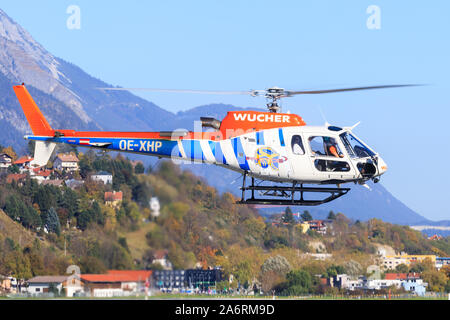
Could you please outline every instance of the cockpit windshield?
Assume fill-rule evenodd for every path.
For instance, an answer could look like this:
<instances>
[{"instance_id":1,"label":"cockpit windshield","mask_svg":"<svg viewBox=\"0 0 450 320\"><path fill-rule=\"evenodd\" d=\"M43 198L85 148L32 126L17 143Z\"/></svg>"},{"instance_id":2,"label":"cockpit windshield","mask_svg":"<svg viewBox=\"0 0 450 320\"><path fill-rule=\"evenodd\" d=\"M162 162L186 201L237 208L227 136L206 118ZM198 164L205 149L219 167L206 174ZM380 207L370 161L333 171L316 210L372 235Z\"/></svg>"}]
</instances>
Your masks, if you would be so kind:
<instances>
[{"instance_id":1,"label":"cockpit windshield","mask_svg":"<svg viewBox=\"0 0 450 320\"><path fill-rule=\"evenodd\" d=\"M376 154L372 151L360 141L353 135L348 132L346 132L340 135L340 136L343 143L350 157L362 158L366 157L370 157L375 155Z\"/></svg>"}]
</instances>

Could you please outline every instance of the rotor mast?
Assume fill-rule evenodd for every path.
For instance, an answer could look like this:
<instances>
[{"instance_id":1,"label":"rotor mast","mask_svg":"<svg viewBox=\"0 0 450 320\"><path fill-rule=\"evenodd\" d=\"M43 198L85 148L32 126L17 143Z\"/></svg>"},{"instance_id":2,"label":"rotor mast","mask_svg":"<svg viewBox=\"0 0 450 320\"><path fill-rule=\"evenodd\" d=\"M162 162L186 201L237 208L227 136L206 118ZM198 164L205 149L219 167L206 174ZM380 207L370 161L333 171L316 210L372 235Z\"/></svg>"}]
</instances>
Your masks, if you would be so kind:
<instances>
[{"instance_id":1,"label":"rotor mast","mask_svg":"<svg viewBox=\"0 0 450 320\"><path fill-rule=\"evenodd\" d=\"M271 101L267 103L267 108L268 108L270 112L275 113L280 112L281 108L278 104L278 100L285 96L284 93L284 88L273 87L266 90L265 96L267 99L271 99Z\"/></svg>"}]
</instances>

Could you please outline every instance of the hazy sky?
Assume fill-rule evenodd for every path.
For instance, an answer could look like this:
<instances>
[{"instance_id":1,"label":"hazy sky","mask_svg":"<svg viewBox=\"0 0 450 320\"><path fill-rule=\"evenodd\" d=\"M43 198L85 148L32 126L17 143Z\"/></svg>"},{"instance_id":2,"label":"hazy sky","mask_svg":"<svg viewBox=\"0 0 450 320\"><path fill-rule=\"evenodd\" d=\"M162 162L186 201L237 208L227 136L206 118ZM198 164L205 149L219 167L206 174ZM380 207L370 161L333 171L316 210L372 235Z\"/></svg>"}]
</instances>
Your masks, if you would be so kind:
<instances>
[{"instance_id":1,"label":"hazy sky","mask_svg":"<svg viewBox=\"0 0 450 320\"><path fill-rule=\"evenodd\" d=\"M381 181L393 194L417 212L431 219L450 219L448 183L449 179L450 137L447 127L450 111L450 41L450 2L358 0L332 1L229 1L81 1L4 1L0 7L12 18L28 30L34 38L53 54L79 66L92 75L114 85L132 87L219 90L263 89L274 85L290 89L312 89L367 85L410 83L430 84L423 87L296 97L283 100L283 108L301 115L309 125L323 124L322 110L328 122L338 125L350 125L362 121L355 133L383 156L390 168ZM264 106L264 99L238 96L220 96L146 93L142 96L168 110L175 112L204 104L219 102L246 107ZM80 8L80 29L69 29L67 7L74 4ZM367 22L374 28L377 21L366 9L375 4L380 10L379 29L368 29Z\"/></svg>"}]
</instances>

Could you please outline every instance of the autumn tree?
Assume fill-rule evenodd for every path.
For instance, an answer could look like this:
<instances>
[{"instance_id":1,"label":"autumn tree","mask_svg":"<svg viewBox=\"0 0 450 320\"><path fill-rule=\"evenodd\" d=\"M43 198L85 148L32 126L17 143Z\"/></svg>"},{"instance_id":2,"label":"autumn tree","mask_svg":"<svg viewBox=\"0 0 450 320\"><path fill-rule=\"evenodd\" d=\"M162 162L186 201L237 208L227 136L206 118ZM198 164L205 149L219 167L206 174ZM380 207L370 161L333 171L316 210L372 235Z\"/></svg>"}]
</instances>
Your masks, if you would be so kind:
<instances>
[{"instance_id":1,"label":"autumn tree","mask_svg":"<svg viewBox=\"0 0 450 320\"><path fill-rule=\"evenodd\" d=\"M286 273L290 271L292 267L285 257L280 255L276 255L278 256L271 257L266 260L261 267L260 278L260 283L261 281L263 291L267 293L268 292L281 283L284 279Z\"/></svg>"},{"instance_id":2,"label":"autumn tree","mask_svg":"<svg viewBox=\"0 0 450 320\"><path fill-rule=\"evenodd\" d=\"M0 153L4 153L11 157L13 162L17 159L17 155L12 146L8 146L10 147L3 148Z\"/></svg>"}]
</instances>

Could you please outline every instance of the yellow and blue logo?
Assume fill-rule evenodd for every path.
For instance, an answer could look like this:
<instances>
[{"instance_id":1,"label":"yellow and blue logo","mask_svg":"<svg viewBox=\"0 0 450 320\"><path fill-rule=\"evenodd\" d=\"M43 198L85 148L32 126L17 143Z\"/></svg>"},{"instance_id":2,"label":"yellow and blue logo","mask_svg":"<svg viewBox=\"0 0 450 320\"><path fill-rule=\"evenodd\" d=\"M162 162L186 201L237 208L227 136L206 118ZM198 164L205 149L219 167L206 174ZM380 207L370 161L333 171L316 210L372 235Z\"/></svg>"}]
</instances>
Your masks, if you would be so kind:
<instances>
[{"instance_id":1,"label":"yellow and blue logo","mask_svg":"<svg viewBox=\"0 0 450 320\"><path fill-rule=\"evenodd\" d=\"M275 150L270 147L261 147L256 150L254 159L256 164L264 169L270 168L274 170L279 170L279 163L281 163L287 160L287 158L285 157L280 157L280 156Z\"/></svg>"}]
</instances>

